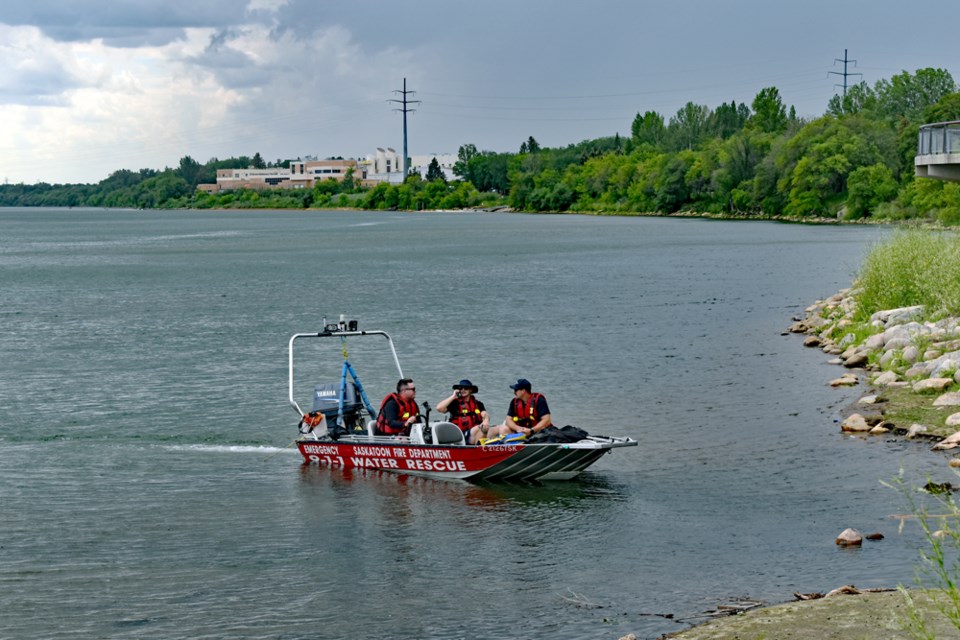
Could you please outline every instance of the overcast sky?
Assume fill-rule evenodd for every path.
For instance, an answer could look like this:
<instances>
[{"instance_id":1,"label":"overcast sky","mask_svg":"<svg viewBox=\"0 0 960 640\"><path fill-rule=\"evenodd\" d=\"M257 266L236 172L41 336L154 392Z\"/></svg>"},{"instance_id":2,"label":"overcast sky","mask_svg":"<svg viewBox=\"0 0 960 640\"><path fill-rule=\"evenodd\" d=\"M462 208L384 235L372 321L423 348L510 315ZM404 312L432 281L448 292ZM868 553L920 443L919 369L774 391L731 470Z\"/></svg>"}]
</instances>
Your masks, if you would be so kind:
<instances>
[{"instance_id":1,"label":"overcast sky","mask_svg":"<svg viewBox=\"0 0 960 640\"><path fill-rule=\"evenodd\" d=\"M840 83L844 48L869 85L907 69L944 68L960 80L960 56L951 25L960 25L960 2L935 0L914 6L890 0L808 0L788 3L775 0L595 0L589 3L546 0L156 0L11 0L0 4L0 179L9 182L98 182L116 170L174 167L185 154L199 161L260 153L267 160L314 156L362 157L383 146L402 151L402 120L389 101L405 81L420 102L408 120L410 155L456 153L461 144L472 143L482 150L514 151L531 135L543 146L561 146L615 133L627 134L636 113L655 109L669 119L687 100L714 107L724 101L750 102L760 89L774 85L801 116L820 116Z\"/></svg>"}]
</instances>

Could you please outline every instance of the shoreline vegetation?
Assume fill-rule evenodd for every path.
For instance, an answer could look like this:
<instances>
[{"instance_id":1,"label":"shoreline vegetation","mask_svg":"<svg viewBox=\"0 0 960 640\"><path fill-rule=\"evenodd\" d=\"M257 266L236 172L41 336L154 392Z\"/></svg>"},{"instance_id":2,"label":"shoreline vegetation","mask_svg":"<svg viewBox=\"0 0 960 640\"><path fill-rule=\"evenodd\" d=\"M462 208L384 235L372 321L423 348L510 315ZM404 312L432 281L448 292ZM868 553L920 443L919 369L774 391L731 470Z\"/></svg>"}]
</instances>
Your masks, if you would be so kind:
<instances>
[{"instance_id":1,"label":"shoreline vegetation","mask_svg":"<svg viewBox=\"0 0 960 640\"><path fill-rule=\"evenodd\" d=\"M960 225L960 184L914 177L919 127L925 123L960 120L960 91L948 70L927 68L851 87L843 98L834 95L820 117L802 118L783 102L777 87L762 88L749 104L732 101L712 107L689 102L669 117L654 111L637 112L627 132L556 147L542 147L531 135L515 153L480 150L472 143L460 145L452 172L458 179L450 182L435 158L423 177L415 173L399 184L380 183L369 187L349 170L343 180L327 179L303 189L234 190L210 193L198 189L198 185L215 183L218 169L287 169L300 158L267 162L258 154L199 162L187 154L175 168L119 170L97 184L0 184L0 206L38 206L167 209L315 209L335 208L394 211L493 209L535 213L576 213L598 215L686 215L735 219L928 221L947 226Z\"/></svg>"},{"instance_id":2,"label":"shoreline vegetation","mask_svg":"<svg viewBox=\"0 0 960 640\"><path fill-rule=\"evenodd\" d=\"M803 344L834 356L830 362L849 370L828 383L837 388L863 385L865 390L846 412L840 428L845 433L864 438L897 436L929 440L936 455L946 455L949 467L960 468L960 430L960 237L953 233L914 229L897 231L891 238L875 246L864 260L853 286L807 307L803 318L796 318L788 331L806 335ZM922 526L928 545L918 553L918 587L867 594L846 586L823 598L777 604L718 619L661 637L673 640L766 640L787 637L797 640L838 640L851 638L927 639L956 637L960 630L960 560L955 558L960 545L959 508L951 493L957 488L950 483L929 483L921 488L906 487L900 479L886 484L904 495L912 512L903 518L916 520ZM915 499L915 494L930 498L934 511Z\"/></svg>"}]
</instances>

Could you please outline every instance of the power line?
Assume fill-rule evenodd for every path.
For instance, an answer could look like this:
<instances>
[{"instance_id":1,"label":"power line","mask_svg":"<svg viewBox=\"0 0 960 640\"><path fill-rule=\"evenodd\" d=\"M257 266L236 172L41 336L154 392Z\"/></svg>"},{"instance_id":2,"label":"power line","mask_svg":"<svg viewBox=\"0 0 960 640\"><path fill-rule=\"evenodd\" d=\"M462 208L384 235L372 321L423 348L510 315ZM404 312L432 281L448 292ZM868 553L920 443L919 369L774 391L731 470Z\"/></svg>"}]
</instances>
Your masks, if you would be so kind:
<instances>
[{"instance_id":1,"label":"power line","mask_svg":"<svg viewBox=\"0 0 960 640\"><path fill-rule=\"evenodd\" d=\"M407 113L414 113L416 110L408 108L408 104L420 104L420 100L407 100L407 94L414 95L415 91L408 91L406 87L406 78L403 79L403 90L395 90L394 94L398 93L402 95L402 99L390 99L389 102L401 103L403 108L393 109L403 114L403 179L405 180L408 174L409 169L409 165L407 125Z\"/></svg>"},{"instance_id":2,"label":"power line","mask_svg":"<svg viewBox=\"0 0 960 640\"><path fill-rule=\"evenodd\" d=\"M841 75L843 76L843 96L845 99L848 85L847 78L849 76L863 76L863 73L848 73L848 63L852 63L856 67L856 60L849 60L847 49L844 49L844 59L835 58L835 62L843 62L844 66L844 70L842 73L834 71L827 72L828 74ZM837 87L841 85L833 85Z\"/></svg>"}]
</instances>

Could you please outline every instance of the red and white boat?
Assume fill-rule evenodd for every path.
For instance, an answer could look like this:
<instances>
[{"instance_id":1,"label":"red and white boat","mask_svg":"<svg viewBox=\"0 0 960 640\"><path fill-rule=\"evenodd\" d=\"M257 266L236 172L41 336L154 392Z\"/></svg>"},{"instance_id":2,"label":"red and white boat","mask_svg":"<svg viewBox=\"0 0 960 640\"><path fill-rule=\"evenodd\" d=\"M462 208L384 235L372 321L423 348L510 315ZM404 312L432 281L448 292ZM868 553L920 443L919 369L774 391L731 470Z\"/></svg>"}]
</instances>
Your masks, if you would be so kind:
<instances>
[{"instance_id":1,"label":"red and white boat","mask_svg":"<svg viewBox=\"0 0 960 640\"><path fill-rule=\"evenodd\" d=\"M374 435L376 414L355 372L346 358L346 338L379 336L387 340L399 377L404 377L392 340L384 331L358 331L356 321L338 323L325 325L321 332L295 334L289 340L289 401L301 418L301 436L295 441L306 462L345 469L360 468L439 479L454 479L474 481L570 480L614 448L636 446L638 441L627 437L590 436L575 442L526 443L467 445L459 428L450 422L417 423L413 425L409 436ZM343 343L344 360L339 383L318 384L314 390L313 411L305 413L294 398L294 342L310 338L339 338ZM316 423L311 427L311 416Z\"/></svg>"}]
</instances>

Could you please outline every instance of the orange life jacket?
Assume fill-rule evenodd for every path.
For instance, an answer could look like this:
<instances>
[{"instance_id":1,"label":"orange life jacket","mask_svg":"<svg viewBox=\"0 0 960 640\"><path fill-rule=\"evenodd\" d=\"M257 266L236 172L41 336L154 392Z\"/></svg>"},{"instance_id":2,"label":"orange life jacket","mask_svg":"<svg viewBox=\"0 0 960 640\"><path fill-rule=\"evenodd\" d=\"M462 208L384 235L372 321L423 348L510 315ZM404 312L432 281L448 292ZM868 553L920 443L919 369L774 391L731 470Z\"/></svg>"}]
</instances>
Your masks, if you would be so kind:
<instances>
[{"instance_id":1,"label":"orange life jacket","mask_svg":"<svg viewBox=\"0 0 960 640\"><path fill-rule=\"evenodd\" d=\"M467 432L473 427L482 423L482 419L481 412L477 403L473 396L457 399L459 410L458 414L451 416L450 421L463 431Z\"/></svg>"},{"instance_id":2,"label":"orange life jacket","mask_svg":"<svg viewBox=\"0 0 960 640\"><path fill-rule=\"evenodd\" d=\"M388 422L384 414L384 409L388 402L392 399L397 403L399 416L402 421L406 421L411 416L419 416L419 411L415 401L404 401L398 393L392 393L385 397L381 404L377 419L377 429L380 433L388 435L397 435L402 434L407 431L406 427L398 429L391 426Z\"/></svg>"},{"instance_id":3,"label":"orange life jacket","mask_svg":"<svg viewBox=\"0 0 960 640\"><path fill-rule=\"evenodd\" d=\"M529 402L525 403L517 397L512 400L513 406L513 414L512 419L516 425L525 428L531 428L539 422L541 416L537 415L537 404L542 395L538 393L531 393Z\"/></svg>"}]
</instances>

